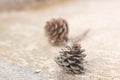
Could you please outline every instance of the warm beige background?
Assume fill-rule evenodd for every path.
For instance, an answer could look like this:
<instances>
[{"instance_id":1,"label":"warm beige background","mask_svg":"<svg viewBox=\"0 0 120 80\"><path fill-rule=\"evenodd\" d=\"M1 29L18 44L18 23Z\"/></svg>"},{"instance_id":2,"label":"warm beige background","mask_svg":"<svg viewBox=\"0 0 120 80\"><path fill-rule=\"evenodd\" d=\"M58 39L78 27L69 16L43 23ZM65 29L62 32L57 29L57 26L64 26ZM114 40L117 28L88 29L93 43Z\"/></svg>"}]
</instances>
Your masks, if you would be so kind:
<instances>
[{"instance_id":1,"label":"warm beige background","mask_svg":"<svg viewBox=\"0 0 120 80\"><path fill-rule=\"evenodd\" d=\"M0 12L0 80L120 80L120 21L120 1L118 0L73 0L69 1L66 1L59 4L56 4L49 7L45 7L44 9L31 10L23 11L12 11L8 13L9 12ZM61 17L67 20L69 24L70 30L69 38L73 38L83 33L86 29L90 28L90 31L86 37L81 43L83 48L85 48L87 56L86 59L88 63L87 66L86 64L87 69L86 73L83 75L79 75L71 76L73 75L68 75L62 72L53 60L56 55L58 55L58 50L61 48L51 46L47 41L46 37L44 35L44 26L46 21L51 19L52 18L59 18L57 17ZM36 70L41 72L38 73L34 73L37 71Z\"/></svg>"}]
</instances>

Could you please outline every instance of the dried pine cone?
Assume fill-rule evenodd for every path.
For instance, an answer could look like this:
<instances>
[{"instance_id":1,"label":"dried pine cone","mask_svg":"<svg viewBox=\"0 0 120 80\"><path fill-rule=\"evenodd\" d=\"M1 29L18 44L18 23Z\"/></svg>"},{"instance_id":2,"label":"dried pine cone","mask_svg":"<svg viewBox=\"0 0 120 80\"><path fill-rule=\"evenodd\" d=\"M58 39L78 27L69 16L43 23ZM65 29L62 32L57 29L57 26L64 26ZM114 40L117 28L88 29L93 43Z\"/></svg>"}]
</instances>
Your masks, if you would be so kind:
<instances>
[{"instance_id":1,"label":"dried pine cone","mask_svg":"<svg viewBox=\"0 0 120 80\"><path fill-rule=\"evenodd\" d=\"M48 37L50 43L54 45L58 46L62 45L66 43L68 39L68 26L67 22L63 19L59 18L60 19L52 19L52 20L47 22L45 26L45 32Z\"/></svg>"},{"instance_id":2,"label":"dried pine cone","mask_svg":"<svg viewBox=\"0 0 120 80\"><path fill-rule=\"evenodd\" d=\"M84 58L86 55L82 53L86 50L82 49L81 49L80 45L75 43L71 46L65 46L65 48L60 51L61 54L57 57L55 58L55 62L65 71L68 73L75 74L85 73L84 72L85 70L84 65Z\"/></svg>"}]
</instances>

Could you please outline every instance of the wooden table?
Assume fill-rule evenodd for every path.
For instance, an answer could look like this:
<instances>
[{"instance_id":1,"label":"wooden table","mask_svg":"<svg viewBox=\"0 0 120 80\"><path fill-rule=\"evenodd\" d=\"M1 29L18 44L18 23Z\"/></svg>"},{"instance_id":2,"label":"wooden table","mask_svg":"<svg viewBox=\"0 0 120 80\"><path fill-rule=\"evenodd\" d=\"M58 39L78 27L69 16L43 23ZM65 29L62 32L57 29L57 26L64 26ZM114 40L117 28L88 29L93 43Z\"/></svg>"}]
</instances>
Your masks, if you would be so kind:
<instances>
[{"instance_id":1,"label":"wooden table","mask_svg":"<svg viewBox=\"0 0 120 80\"><path fill-rule=\"evenodd\" d=\"M42 8L33 9L29 10L13 11L9 12L5 11L0 13L0 80L120 80L120 25L120 15L119 17L120 11L120 4L119 6L120 1L110 0L70 0L72 1L67 1L57 4L49 6ZM55 47L50 45L47 40L44 34L44 26L46 21L51 19L52 18L58 18L60 17L65 19L68 21L70 30L69 31L69 37L72 38L78 36L83 33L86 29L90 29L90 31L83 41L79 42L86 51L85 53L87 54L86 61L87 59L87 66L86 64L87 69L86 73L82 75L69 75L61 71L61 70L58 66L54 61L54 57L59 54L60 53L58 53L61 47Z\"/></svg>"}]
</instances>

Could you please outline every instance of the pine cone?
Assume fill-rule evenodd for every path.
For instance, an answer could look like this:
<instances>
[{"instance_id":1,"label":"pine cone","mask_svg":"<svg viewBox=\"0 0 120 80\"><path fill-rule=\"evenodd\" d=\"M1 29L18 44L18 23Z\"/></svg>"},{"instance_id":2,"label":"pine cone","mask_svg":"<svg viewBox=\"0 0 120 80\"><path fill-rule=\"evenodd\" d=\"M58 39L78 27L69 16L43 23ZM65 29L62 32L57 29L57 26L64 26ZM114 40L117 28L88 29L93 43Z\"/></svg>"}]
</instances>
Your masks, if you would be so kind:
<instances>
[{"instance_id":1,"label":"pine cone","mask_svg":"<svg viewBox=\"0 0 120 80\"><path fill-rule=\"evenodd\" d=\"M68 26L67 22L63 19L59 18L60 19L52 19L52 20L47 22L45 26L45 32L48 37L50 43L54 45L58 46L62 45L66 43L68 39Z\"/></svg>"},{"instance_id":2,"label":"pine cone","mask_svg":"<svg viewBox=\"0 0 120 80\"><path fill-rule=\"evenodd\" d=\"M65 71L68 73L75 74L85 73L83 72L85 71L84 64L84 58L86 55L82 53L86 50L82 49L81 49L80 45L75 43L71 46L65 46L65 47L63 50L62 48L60 52L61 54L57 57L55 58L55 62Z\"/></svg>"}]
</instances>

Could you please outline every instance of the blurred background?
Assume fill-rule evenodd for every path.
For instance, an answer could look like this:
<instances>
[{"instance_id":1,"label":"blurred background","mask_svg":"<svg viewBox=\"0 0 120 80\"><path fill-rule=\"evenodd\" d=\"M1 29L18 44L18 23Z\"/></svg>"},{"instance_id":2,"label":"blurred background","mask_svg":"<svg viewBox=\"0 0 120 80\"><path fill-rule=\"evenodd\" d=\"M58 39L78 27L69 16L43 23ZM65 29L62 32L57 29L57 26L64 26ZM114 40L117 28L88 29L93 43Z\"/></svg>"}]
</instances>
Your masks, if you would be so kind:
<instances>
[{"instance_id":1,"label":"blurred background","mask_svg":"<svg viewBox=\"0 0 120 80\"><path fill-rule=\"evenodd\" d=\"M0 80L120 80L120 44L120 8L120 1L118 0L0 0ZM51 20L53 18L62 18L66 20L68 22L69 26L69 38L74 38L77 36L81 35L85 30L90 29L89 33L87 35L84 39L84 40L79 42L84 49L86 49L86 50L87 58L86 56L87 66L86 64L87 69L86 73L83 75L76 75L74 76L63 73L58 66L54 61L54 57L59 54L59 51L61 47L55 47L50 45L44 34L44 27L47 21Z\"/></svg>"},{"instance_id":2,"label":"blurred background","mask_svg":"<svg viewBox=\"0 0 120 80\"><path fill-rule=\"evenodd\" d=\"M48 0L50 1L46 0L0 0L0 10L19 10L23 9L21 10L26 9L37 8L46 7L50 5L52 5L56 3L62 2L65 0Z\"/></svg>"}]
</instances>

